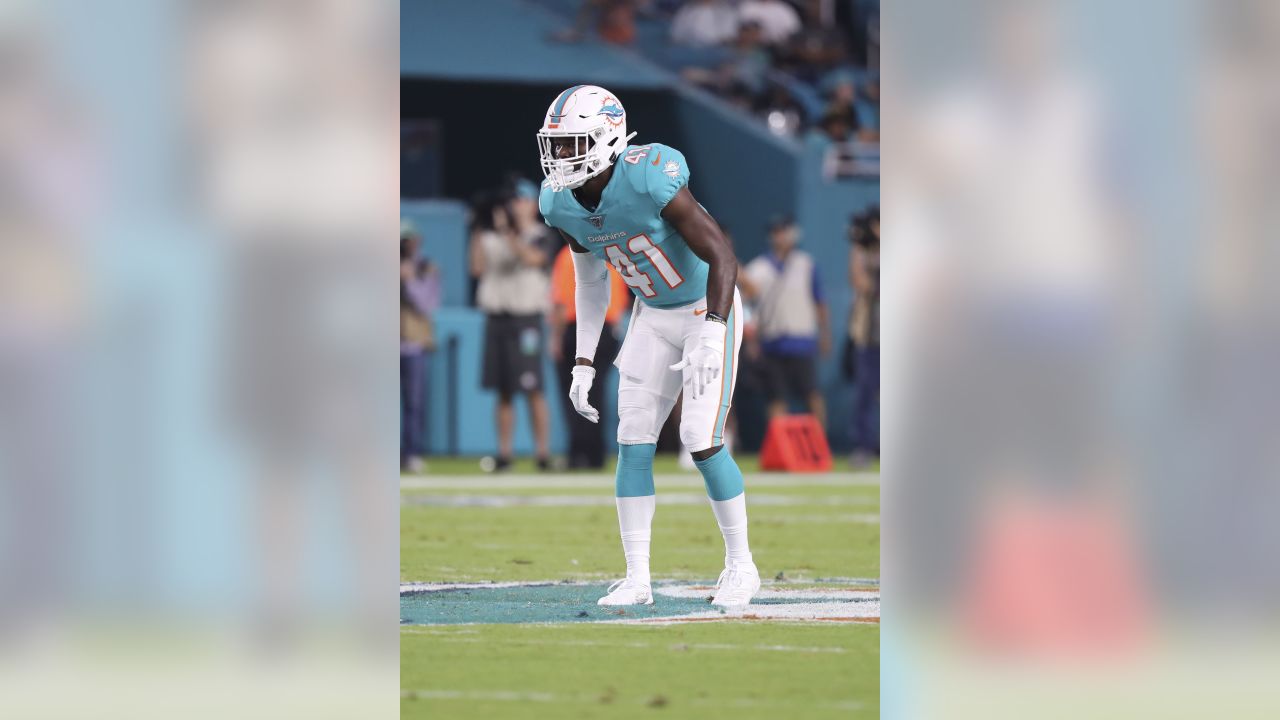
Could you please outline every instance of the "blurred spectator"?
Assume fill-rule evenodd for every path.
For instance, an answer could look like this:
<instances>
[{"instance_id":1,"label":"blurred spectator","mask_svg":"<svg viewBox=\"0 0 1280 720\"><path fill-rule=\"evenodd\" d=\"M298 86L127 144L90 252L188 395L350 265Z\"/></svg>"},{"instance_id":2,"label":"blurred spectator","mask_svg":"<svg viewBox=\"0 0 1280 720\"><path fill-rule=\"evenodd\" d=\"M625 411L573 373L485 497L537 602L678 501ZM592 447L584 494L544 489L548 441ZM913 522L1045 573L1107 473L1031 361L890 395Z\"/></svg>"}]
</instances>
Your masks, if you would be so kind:
<instances>
[{"instance_id":1,"label":"blurred spectator","mask_svg":"<svg viewBox=\"0 0 1280 720\"><path fill-rule=\"evenodd\" d=\"M594 22L596 35L605 42L624 45L632 43L635 37L635 22L636 2L632 0L583 0L575 19L573 27L553 35L551 39L563 42L579 42L585 37L586 29Z\"/></svg>"},{"instance_id":2,"label":"blurred spectator","mask_svg":"<svg viewBox=\"0 0 1280 720\"><path fill-rule=\"evenodd\" d=\"M760 26L756 23L746 23L741 25L730 49L730 56L723 64L713 68L690 67L683 70L685 79L722 95L742 98L741 106L749 110L754 110L759 97L764 90L771 59L764 44Z\"/></svg>"},{"instance_id":3,"label":"blurred spectator","mask_svg":"<svg viewBox=\"0 0 1280 720\"><path fill-rule=\"evenodd\" d=\"M829 105L821 120L820 125L821 132L830 140L835 143L842 143L850 141L853 137L853 131L856 127L856 117L851 108L847 106L834 105Z\"/></svg>"},{"instance_id":4,"label":"blurred spectator","mask_svg":"<svg viewBox=\"0 0 1280 720\"><path fill-rule=\"evenodd\" d=\"M879 142L880 136L880 111L879 82L878 78L869 78L863 86L862 91L855 98L854 103L859 139L868 142Z\"/></svg>"},{"instance_id":5,"label":"blurred spectator","mask_svg":"<svg viewBox=\"0 0 1280 720\"><path fill-rule=\"evenodd\" d=\"M544 253L544 259L550 257L563 241L558 234L544 223L538 208L539 186L524 178L513 176L508 180L505 194L509 196L508 206L515 231L526 245L535 246ZM545 275L545 269L540 271Z\"/></svg>"},{"instance_id":6,"label":"blurred spectator","mask_svg":"<svg viewBox=\"0 0 1280 720\"><path fill-rule=\"evenodd\" d=\"M802 399L824 427L826 420L825 404L816 384L816 356L829 354L828 313L816 264L810 255L795 248L800 236L799 229L791 219L774 220L770 230L770 251L750 262L739 277L739 284L745 296L756 304L756 315L767 388L770 399L769 416L774 417L787 414L790 396L795 395Z\"/></svg>"},{"instance_id":7,"label":"blurred spectator","mask_svg":"<svg viewBox=\"0 0 1280 720\"><path fill-rule=\"evenodd\" d=\"M855 73L847 69L840 69L829 74L823 83L823 90L828 102L827 112L851 113L853 118L851 126L855 129L859 140L865 142L879 142L879 83L876 77L869 77L859 89L858 79Z\"/></svg>"},{"instance_id":8,"label":"blurred spectator","mask_svg":"<svg viewBox=\"0 0 1280 720\"><path fill-rule=\"evenodd\" d=\"M529 225L529 204L536 216L536 187L532 199L528 198L529 190L522 188L509 205L499 199L489 198L477 203L474 214L470 246L470 274L479 279L476 297L477 306L486 314L485 341L482 386L497 392L496 424L499 450L493 469L502 472L510 467L513 448L514 414L513 400L516 393L526 394L540 469L549 469L549 416L543 389L542 366L544 347L542 323L548 299L547 252L542 244L545 235Z\"/></svg>"},{"instance_id":9,"label":"blurred spectator","mask_svg":"<svg viewBox=\"0 0 1280 720\"><path fill-rule=\"evenodd\" d=\"M690 0L676 13L671 26L671 41L677 44L695 47L705 47L721 45L733 40L738 35L738 16L734 8L725 0Z\"/></svg>"},{"instance_id":10,"label":"blurred spectator","mask_svg":"<svg viewBox=\"0 0 1280 720\"><path fill-rule=\"evenodd\" d=\"M803 108L785 88L779 85L772 85L766 92L758 97L755 103L755 113L764 118L771 132L783 136L794 136L805 126L806 118Z\"/></svg>"},{"instance_id":11,"label":"blurred spectator","mask_svg":"<svg viewBox=\"0 0 1280 720\"><path fill-rule=\"evenodd\" d=\"M879 144L858 141L852 132L857 123L852 109L845 107L829 107L822 119L820 129L810 133L810 142L823 147L823 174L828 180L879 174Z\"/></svg>"},{"instance_id":12,"label":"blurred spectator","mask_svg":"<svg viewBox=\"0 0 1280 720\"><path fill-rule=\"evenodd\" d=\"M573 407L568 395L572 369L575 363L576 337L575 273L569 247L566 243L556 256L551 274L550 349L561 385L564 415L569 434L568 467L572 469L602 468L604 464L604 426L584 419ZM630 294L618 273L610 271L610 301L596 354L595 365L599 369L589 394L590 404L604 413L604 387L619 345L616 334L616 323L629 304Z\"/></svg>"},{"instance_id":13,"label":"blurred spectator","mask_svg":"<svg viewBox=\"0 0 1280 720\"><path fill-rule=\"evenodd\" d=\"M440 303L440 285L436 270L429 262L419 257L421 238L410 222L402 220L400 242L400 378L402 409L401 471L421 472L425 469L422 458L426 453L426 409L429 396L430 363L435 347L435 338L432 315Z\"/></svg>"},{"instance_id":14,"label":"blurred spectator","mask_svg":"<svg viewBox=\"0 0 1280 720\"><path fill-rule=\"evenodd\" d=\"M829 28L814 25L803 27L801 31L796 33L785 45L778 48L777 68L806 83L816 85L833 70L846 64L847 58L843 37L837 32Z\"/></svg>"},{"instance_id":15,"label":"blurred spectator","mask_svg":"<svg viewBox=\"0 0 1280 720\"><path fill-rule=\"evenodd\" d=\"M745 0L739 5L738 12L739 20L743 23L756 23L761 27L764 41L770 45L777 45L787 40L801 29L801 22L798 14L792 6L782 0Z\"/></svg>"},{"instance_id":16,"label":"blurred spectator","mask_svg":"<svg viewBox=\"0 0 1280 720\"><path fill-rule=\"evenodd\" d=\"M845 359L846 374L853 380L853 402L850 432L853 449L850 461L856 467L868 464L872 458L879 456L879 388L880 384L879 295L880 239L878 206L874 206L864 213L856 215L851 219L849 230L851 245L849 276L855 293L850 314Z\"/></svg>"}]
</instances>

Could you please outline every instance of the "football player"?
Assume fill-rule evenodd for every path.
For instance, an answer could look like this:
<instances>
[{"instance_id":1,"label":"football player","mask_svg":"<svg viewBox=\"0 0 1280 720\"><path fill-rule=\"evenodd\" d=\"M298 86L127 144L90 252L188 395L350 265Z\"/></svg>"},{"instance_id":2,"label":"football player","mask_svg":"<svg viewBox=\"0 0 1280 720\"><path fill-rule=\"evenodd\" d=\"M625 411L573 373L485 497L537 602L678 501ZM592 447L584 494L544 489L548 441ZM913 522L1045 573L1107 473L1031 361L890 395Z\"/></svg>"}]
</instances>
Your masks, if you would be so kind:
<instances>
[{"instance_id":1,"label":"football player","mask_svg":"<svg viewBox=\"0 0 1280 720\"><path fill-rule=\"evenodd\" d=\"M609 299L606 263L614 268L638 299L616 365L620 372L618 406L616 503L627 572L598 602L602 605L651 604L650 539L655 506L653 462L658 434L683 388L680 436L701 473L726 547L725 568L718 580L712 603L723 606L745 606L759 590L760 580L749 549L743 475L722 440L733 392L742 332L742 304L735 287L738 265L733 249L714 220L688 190L690 170L681 152L662 144L629 145L625 110L616 95L599 86L579 85L564 90L552 101L537 136L545 179L538 202L547 224L558 229L573 250L577 336L570 397L577 412L596 423L600 413L586 400L596 372L592 364Z\"/></svg>"}]
</instances>

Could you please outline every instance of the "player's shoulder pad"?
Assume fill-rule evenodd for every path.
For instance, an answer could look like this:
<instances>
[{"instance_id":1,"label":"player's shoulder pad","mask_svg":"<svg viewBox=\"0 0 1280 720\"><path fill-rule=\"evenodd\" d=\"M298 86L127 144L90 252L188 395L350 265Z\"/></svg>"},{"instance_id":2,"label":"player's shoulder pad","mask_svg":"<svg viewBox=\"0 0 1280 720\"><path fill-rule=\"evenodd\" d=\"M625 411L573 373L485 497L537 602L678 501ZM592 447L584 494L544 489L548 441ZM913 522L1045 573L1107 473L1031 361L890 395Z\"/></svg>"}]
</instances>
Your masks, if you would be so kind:
<instances>
[{"instance_id":1,"label":"player's shoulder pad","mask_svg":"<svg viewBox=\"0 0 1280 720\"><path fill-rule=\"evenodd\" d=\"M625 174L629 187L636 193L649 196L659 212L665 207L680 189L689 182L689 169L683 154L674 148L660 143L654 143L644 146L629 146L619 159L616 166ZM632 163L628 158L636 158Z\"/></svg>"},{"instance_id":2,"label":"player's shoulder pad","mask_svg":"<svg viewBox=\"0 0 1280 720\"><path fill-rule=\"evenodd\" d=\"M556 227L553 218L553 212L555 204L556 193L549 187L549 181L544 180L541 186L538 201L539 211L547 225L551 227Z\"/></svg>"},{"instance_id":3,"label":"player's shoulder pad","mask_svg":"<svg viewBox=\"0 0 1280 720\"><path fill-rule=\"evenodd\" d=\"M647 179L647 191L660 212L672 200L679 190L689 184L690 172L686 159L680 151L670 146L656 143L651 145L648 156L642 161Z\"/></svg>"}]
</instances>

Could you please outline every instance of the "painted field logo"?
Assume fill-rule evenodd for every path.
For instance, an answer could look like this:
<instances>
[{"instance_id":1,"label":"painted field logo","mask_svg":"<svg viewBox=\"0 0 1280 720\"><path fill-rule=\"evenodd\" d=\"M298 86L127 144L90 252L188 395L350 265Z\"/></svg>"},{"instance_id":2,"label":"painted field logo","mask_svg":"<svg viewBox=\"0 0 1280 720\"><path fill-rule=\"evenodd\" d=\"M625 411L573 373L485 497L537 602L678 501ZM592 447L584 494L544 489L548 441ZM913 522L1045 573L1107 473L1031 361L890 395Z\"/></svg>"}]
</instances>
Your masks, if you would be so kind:
<instances>
[{"instance_id":1,"label":"painted field logo","mask_svg":"<svg viewBox=\"0 0 1280 720\"><path fill-rule=\"evenodd\" d=\"M699 622L733 620L785 620L878 623L880 615L880 594L877 580L824 582L820 585L778 584L766 585L748 607L725 611L708 604L714 588L704 583L663 583L655 586L655 605L619 608L598 606L595 601L605 593L606 583L575 583L410 584L401 586L401 623L407 625L594 622L651 623Z\"/></svg>"}]
</instances>

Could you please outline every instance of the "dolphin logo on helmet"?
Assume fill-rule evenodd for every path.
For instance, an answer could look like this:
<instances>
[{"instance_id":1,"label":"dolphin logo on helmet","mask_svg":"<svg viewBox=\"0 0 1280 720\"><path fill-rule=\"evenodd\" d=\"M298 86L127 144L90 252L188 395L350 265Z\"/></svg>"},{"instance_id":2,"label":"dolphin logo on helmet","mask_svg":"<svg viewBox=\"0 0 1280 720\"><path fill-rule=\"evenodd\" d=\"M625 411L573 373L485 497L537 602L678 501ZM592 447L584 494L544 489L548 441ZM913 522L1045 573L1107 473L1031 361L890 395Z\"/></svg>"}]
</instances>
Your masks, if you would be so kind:
<instances>
[{"instance_id":1,"label":"dolphin logo on helmet","mask_svg":"<svg viewBox=\"0 0 1280 720\"><path fill-rule=\"evenodd\" d=\"M548 108L543 124L537 134L541 165L551 188L556 191L579 187L589 179L603 172L617 160L635 133L627 134L625 109L620 101L606 89L592 85L576 85L561 92Z\"/></svg>"}]
</instances>

